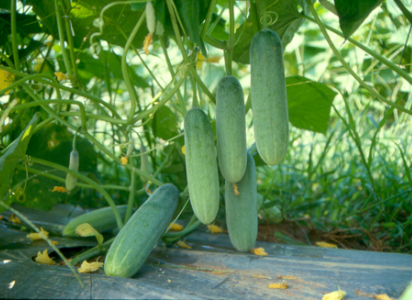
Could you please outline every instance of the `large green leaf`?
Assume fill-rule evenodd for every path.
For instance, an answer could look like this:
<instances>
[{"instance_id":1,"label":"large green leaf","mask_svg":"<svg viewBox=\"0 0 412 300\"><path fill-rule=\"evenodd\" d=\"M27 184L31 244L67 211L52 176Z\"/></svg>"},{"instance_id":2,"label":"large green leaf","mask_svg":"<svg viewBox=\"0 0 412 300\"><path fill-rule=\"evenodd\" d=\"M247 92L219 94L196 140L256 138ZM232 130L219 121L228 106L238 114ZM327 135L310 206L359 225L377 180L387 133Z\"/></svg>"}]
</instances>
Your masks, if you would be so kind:
<instances>
[{"instance_id":1,"label":"large green leaf","mask_svg":"<svg viewBox=\"0 0 412 300\"><path fill-rule=\"evenodd\" d=\"M41 28L38 21L37 22L36 16L32 15L16 14L16 23L18 24L17 31L20 36L24 37L28 37L29 34L40 33L44 32L44 28ZM7 13L3 13L5 14L0 14L0 46L4 45L8 41L8 37L11 33L11 14Z\"/></svg>"},{"instance_id":2,"label":"large green leaf","mask_svg":"<svg viewBox=\"0 0 412 300\"><path fill-rule=\"evenodd\" d=\"M321 133L326 134L330 116L330 111L332 103L337 93L325 85L300 76L286 77L289 116L289 120L295 127Z\"/></svg>"},{"instance_id":3,"label":"large green leaf","mask_svg":"<svg viewBox=\"0 0 412 300\"><path fill-rule=\"evenodd\" d=\"M251 5L249 16L245 22L237 29L235 36L237 43L235 46L233 54L233 59L237 62L247 64L249 63L249 52L250 44L254 35L263 27L260 21L263 15L261 7L262 3L266 3L266 11L268 28L276 32L282 40L283 49L291 41L294 35L304 21L303 14L308 10L304 0L256 0L254 5L252 2ZM298 5L303 8L303 12L299 12Z\"/></svg>"},{"instance_id":4,"label":"large green leaf","mask_svg":"<svg viewBox=\"0 0 412 300\"><path fill-rule=\"evenodd\" d=\"M383 0L335 0L335 5L339 16L340 26L345 38L348 39L358 28L371 12L382 3Z\"/></svg>"},{"instance_id":5,"label":"large green leaf","mask_svg":"<svg viewBox=\"0 0 412 300\"><path fill-rule=\"evenodd\" d=\"M0 199L1 201L8 190L10 182L14 174L15 167L19 160L24 158L26 153L27 147L32 136L38 120L37 114L35 114L29 123L16 140L12 144L10 148L0 157ZM0 212L6 210L2 207L0 207ZM8 205L11 201L8 199L6 202Z\"/></svg>"},{"instance_id":6,"label":"large green leaf","mask_svg":"<svg viewBox=\"0 0 412 300\"><path fill-rule=\"evenodd\" d=\"M178 126L176 116L168 106L163 106L155 112L153 121L152 126L153 130L153 134L157 137L167 140L179 134Z\"/></svg>"}]
</instances>

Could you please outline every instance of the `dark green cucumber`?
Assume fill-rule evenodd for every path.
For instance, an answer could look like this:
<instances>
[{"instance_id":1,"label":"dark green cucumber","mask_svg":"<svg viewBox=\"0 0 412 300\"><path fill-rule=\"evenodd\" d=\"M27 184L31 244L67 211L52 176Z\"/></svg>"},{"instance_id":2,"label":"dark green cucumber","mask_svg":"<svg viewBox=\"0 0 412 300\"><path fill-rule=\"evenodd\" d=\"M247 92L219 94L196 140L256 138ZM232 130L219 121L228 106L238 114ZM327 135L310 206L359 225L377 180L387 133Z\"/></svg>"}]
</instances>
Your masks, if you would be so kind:
<instances>
[{"instance_id":1,"label":"dark green cucumber","mask_svg":"<svg viewBox=\"0 0 412 300\"><path fill-rule=\"evenodd\" d=\"M132 216L116 237L109 249L105 259L104 268L106 275L120 277L131 277L138 272L148 257L151 251L158 241L168 226L175 211L178 203L179 192L175 186L171 184L164 184L154 191L153 193L137 211Z\"/></svg>"},{"instance_id":2,"label":"dark green cucumber","mask_svg":"<svg viewBox=\"0 0 412 300\"><path fill-rule=\"evenodd\" d=\"M117 227L117 223L113 212L111 207L104 207L78 216L71 220L64 228L62 234L65 236L78 236L75 231L77 226L84 223L88 223L100 233L113 229ZM121 217L124 218L126 214L127 205L120 205L122 206L117 206L117 208Z\"/></svg>"},{"instance_id":3,"label":"dark green cucumber","mask_svg":"<svg viewBox=\"0 0 412 300\"><path fill-rule=\"evenodd\" d=\"M245 173L242 179L236 183L239 194L236 195L233 183L226 181L225 188L226 222L230 240L235 249L241 252L245 252L249 251L254 247L257 237L258 227L257 204L256 174L254 161L252 156L247 152L247 165Z\"/></svg>"},{"instance_id":4,"label":"dark green cucumber","mask_svg":"<svg viewBox=\"0 0 412 300\"><path fill-rule=\"evenodd\" d=\"M213 222L217 214L219 205L219 185L218 172L213 134L209 119L203 111L197 108L193 108L186 113L184 120L185 156L189 196L193 210L198 219L204 224L209 224Z\"/></svg>"},{"instance_id":5,"label":"dark green cucumber","mask_svg":"<svg viewBox=\"0 0 412 300\"><path fill-rule=\"evenodd\" d=\"M287 150L289 136L288 119L288 113L285 76L283 58L282 44L277 34L273 30L265 29L259 32L253 37L250 48L251 80L251 96L255 137L257 149L264 162L270 165L274 165L279 163L283 160Z\"/></svg>"},{"instance_id":6,"label":"dark green cucumber","mask_svg":"<svg viewBox=\"0 0 412 300\"><path fill-rule=\"evenodd\" d=\"M226 76L221 79L217 87L216 102L216 127L217 141L218 157L220 169L223 176L226 180L233 183L240 181L244 174L246 167L247 156L246 143L245 107L244 102L244 97L241 85L235 77L231 76Z\"/></svg>"}]
</instances>

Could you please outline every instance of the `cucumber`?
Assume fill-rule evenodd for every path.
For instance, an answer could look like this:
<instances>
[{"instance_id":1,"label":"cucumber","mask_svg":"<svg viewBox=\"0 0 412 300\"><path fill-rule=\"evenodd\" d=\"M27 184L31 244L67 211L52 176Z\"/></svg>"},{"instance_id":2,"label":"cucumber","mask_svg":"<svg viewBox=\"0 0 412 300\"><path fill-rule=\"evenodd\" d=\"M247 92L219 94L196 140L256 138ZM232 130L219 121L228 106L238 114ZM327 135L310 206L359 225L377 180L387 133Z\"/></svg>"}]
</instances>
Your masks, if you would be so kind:
<instances>
[{"instance_id":1,"label":"cucumber","mask_svg":"<svg viewBox=\"0 0 412 300\"><path fill-rule=\"evenodd\" d=\"M213 222L217 214L219 206L219 185L218 172L213 134L210 122L208 118L204 112L198 108L193 108L186 113L184 120L184 129L186 169L189 194L191 205L196 216L203 224L209 224Z\"/></svg>"},{"instance_id":2,"label":"cucumber","mask_svg":"<svg viewBox=\"0 0 412 300\"><path fill-rule=\"evenodd\" d=\"M216 129L217 139L218 159L221 172L224 178L228 181L234 183L240 181L245 172L247 159L246 142L245 108L242 88L238 80L232 76L226 76L221 79L217 87L216 102Z\"/></svg>"},{"instance_id":3,"label":"cucumber","mask_svg":"<svg viewBox=\"0 0 412 300\"><path fill-rule=\"evenodd\" d=\"M104 270L106 275L120 277L131 277L138 272L148 257L151 251L158 241L166 229L170 222L176 209L178 202L179 192L175 186L171 184L164 184L154 191L153 193L137 211L132 216L116 237L109 249L105 259Z\"/></svg>"},{"instance_id":4,"label":"cucumber","mask_svg":"<svg viewBox=\"0 0 412 300\"><path fill-rule=\"evenodd\" d=\"M283 59L282 44L277 34L273 30L265 29L259 32L253 37L250 48L251 80L251 97L255 137L257 149L264 162L270 165L274 165L279 163L284 159L287 149L289 136L288 119L288 113L285 76Z\"/></svg>"},{"instance_id":5,"label":"cucumber","mask_svg":"<svg viewBox=\"0 0 412 300\"><path fill-rule=\"evenodd\" d=\"M79 236L74 232L77 226L84 223L88 223L100 233L113 229L117 227L117 223L111 207L109 206L86 213L78 216L71 220L64 228L62 234L65 236ZM124 218L126 214L127 205L120 205L122 206L117 206L117 208L121 217Z\"/></svg>"},{"instance_id":6,"label":"cucumber","mask_svg":"<svg viewBox=\"0 0 412 300\"><path fill-rule=\"evenodd\" d=\"M226 223L230 240L235 249L241 252L245 252L249 251L254 247L257 237L258 227L257 204L256 175L254 159L248 152L247 154L247 165L245 173L242 179L236 183L239 194L237 196L234 190L233 183L226 181L225 186Z\"/></svg>"}]
</instances>

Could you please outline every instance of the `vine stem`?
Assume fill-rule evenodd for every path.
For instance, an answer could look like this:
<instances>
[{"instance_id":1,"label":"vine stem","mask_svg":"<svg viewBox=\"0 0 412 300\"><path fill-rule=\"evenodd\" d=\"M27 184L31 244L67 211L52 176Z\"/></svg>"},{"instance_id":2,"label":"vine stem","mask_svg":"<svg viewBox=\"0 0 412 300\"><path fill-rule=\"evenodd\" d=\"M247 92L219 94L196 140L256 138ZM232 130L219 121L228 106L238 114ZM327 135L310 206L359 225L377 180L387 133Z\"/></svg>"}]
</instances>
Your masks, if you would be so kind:
<instances>
[{"instance_id":1,"label":"vine stem","mask_svg":"<svg viewBox=\"0 0 412 300\"><path fill-rule=\"evenodd\" d=\"M201 39L204 40L207 34L208 28L209 30L209 25L213 14L216 2L216 0L211 0L210 3L205 19L205 23L202 30L201 35Z\"/></svg>"},{"instance_id":2,"label":"vine stem","mask_svg":"<svg viewBox=\"0 0 412 300\"><path fill-rule=\"evenodd\" d=\"M227 65L228 69L227 71L228 75L232 75L232 68L233 52L235 41L235 28L234 7L234 0L229 0L229 17L230 21L229 32L229 38L227 50L227 57L228 61Z\"/></svg>"},{"instance_id":3,"label":"vine stem","mask_svg":"<svg viewBox=\"0 0 412 300\"><path fill-rule=\"evenodd\" d=\"M69 262L69 266L74 266L84 261L84 260L88 260L99 255L105 254L108 250L115 238L111 238L100 245L98 245L76 256Z\"/></svg>"},{"instance_id":4,"label":"vine stem","mask_svg":"<svg viewBox=\"0 0 412 300\"><path fill-rule=\"evenodd\" d=\"M72 72L68 56L67 55L64 43L64 33L63 29L62 20L61 22L62 17L59 9L58 0L54 0L56 13L57 25L59 34L61 51L62 53L64 64L68 75L72 76Z\"/></svg>"},{"instance_id":5,"label":"vine stem","mask_svg":"<svg viewBox=\"0 0 412 300\"><path fill-rule=\"evenodd\" d=\"M20 66L18 50L17 43L17 38L16 19L16 0L11 0L11 23L12 43L12 47L14 62L15 68L20 71Z\"/></svg>"},{"instance_id":6,"label":"vine stem","mask_svg":"<svg viewBox=\"0 0 412 300\"><path fill-rule=\"evenodd\" d=\"M8 209L16 215L26 223L44 239L49 245L62 259L69 268L75 277L78 281L82 288L84 287L83 283L80 278L75 269L70 265L68 260L66 258L57 247L53 244L51 240L43 234L43 232L28 219L23 214L9 206L8 206L2 201L0 201L0 205L7 209Z\"/></svg>"},{"instance_id":7,"label":"vine stem","mask_svg":"<svg viewBox=\"0 0 412 300\"><path fill-rule=\"evenodd\" d=\"M123 222L115 204L113 200L107 192L107 191L94 181L83 175L77 172L70 170L70 169L55 163L49 162L49 161L33 157L30 157L31 162L50 167L70 174L87 183L101 193L112 209L116 219L117 225L120 231L123 226Z\"/></svg>"},{"instance_id":8,"label":"vine stem","mask_svg":"<svg viewBox=\"0 0 412 300\"><path fill-rule=\"evenodd\" d=\"M130 47L134 38L145 19L145 13L143 12L138 22L137 22L130 35L123 50L123 53L121 61L121 66L122 72L127 89L129 93L130 100L131 106L129 114L127 121L128 125L133 123L133 118L136 108L137 101L137 96L134 87L131 82L128 72L127 64L126 59L128 50Z\"/></svg>"},{"instance_id":9,"label":"vine stem","mask_svg":"<svg viewBox=\"0 0 412 300\"><path fill-rule=\"evenodd\" d=\"M69 47L70 55L72 62L72 63L74 74L76 84L78 79L78 74L76 61L74 49L74 44L71 27L71 22L69 14L70 10L66 7L65 6L64 0L60 0L63 8L65 24L67 36Z\"/></svg>"},{"instance_id":10,"label":"vine stem","mask_svg":"<svg viewBox=\"0 0 412 300\"><path fill-rule=\"evenodd\" d=\"M307 3L322 33L335 55L341 63L344 68L353 76L356 81L372 95L388 105L408 114L412 115L412 111L405 108L399 105L388 100L377 92L363 81L352 69L346 62L338 50L337 50L329 36L318 15L316 11L312 5L310 0L306 0Z\"/></svg>"}]
</instances>

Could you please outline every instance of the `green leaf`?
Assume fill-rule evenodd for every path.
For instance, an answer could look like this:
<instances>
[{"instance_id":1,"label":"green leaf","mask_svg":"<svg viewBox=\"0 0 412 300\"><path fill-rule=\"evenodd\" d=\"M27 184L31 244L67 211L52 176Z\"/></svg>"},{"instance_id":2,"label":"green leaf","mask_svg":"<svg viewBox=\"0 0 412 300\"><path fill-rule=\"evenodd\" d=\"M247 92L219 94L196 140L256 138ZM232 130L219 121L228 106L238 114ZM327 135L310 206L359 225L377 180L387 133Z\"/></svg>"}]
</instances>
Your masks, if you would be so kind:
<instances>
[{"instance_id":1,"label":"green leaf","mask_svg":"<svg viewBox=\"0 0 412 300\"><path fill-rule=\"evenodd\" d=\"M249 63L249 50L252 39L257 32L262 29L262 24L260 21L262 17L262 12L261 7L262 3L266 3L266 11L268 28L276 32L281 39L283 48L292 40L294 35L302 24L304 20L303 14L299 12L298 5L303 8L303 13L307 12L307 7L304 0L256 0L254 5L251 3L250 13L247 19L236 31L235 36L235 40L238 41L234 48L233 59L237 62L247 64Z\"/></svg>"},{"instance_id":2,"label":"green leaf","mask_svg":"<svg viewBox=\"0 0 412 300\"><path fill-rule=\"evenodd\" d=\"M335 0L335 5L339 16L340 26L345 38L348 39L359 27L362 23L373 10L381 4L383 0L361 0L363 1L355 0Z\"/></svg>"},{"instance_id":3,"label":"green leaf","mask_svg":"<svg viewBox=\"0 0 412 300\"><path fill-rule=\"evenodd\" d=\"M37 22L36 16L32 15L16 14L16 22L18 26L17 32L23 37L28 37L30 34L41 33L45 31L44 28L41 28L38 21ZM8 41L8 37L11 32L11 14L7 13L3 13L5 14L0 14L0 46L4 45Z\"/></svg>"},{"instance_id":4,"label":"green leaf","mask_svg":"<svg viewBox=\"0 0 412 300\"><path fill-rule=\"evenodd\" d=\"M286 77L289 116L289 120L295 127L321 133L326 134L327 128L329 122L331 105L337 93L325 85L300 76Z\"/></svg>"},{"instance_id":5,"label":"green leaf","mask_svg":"<svg viewBox=\"0 0 412 300\"><path fill-rule=\"evenodd\" d=\"M178 124L176 116L169 107L163 106L155 112L153 121L152 126L153 130L153 134L157 137L167 140L179 134Z\"/></svg>"},{"instance_id":6,"label":"green leaf","mask_svg":"<svg viewBox=\"0 0 412 300\"><path fill-rule=\"evenodd\" d=\"M37 114L35 114L29 123L16 140L14 140L11 146L0 158L0 200L3 200L4 196L8 190L10 182L13 177L15 168L17 164L20 159L24 159L26 153L27 147L32 136L38 120ZM6 202L7 205L11 203L10 197ZM4 207L0 207L0 212L4 211Z\"/></svg>"}]
</instances>

